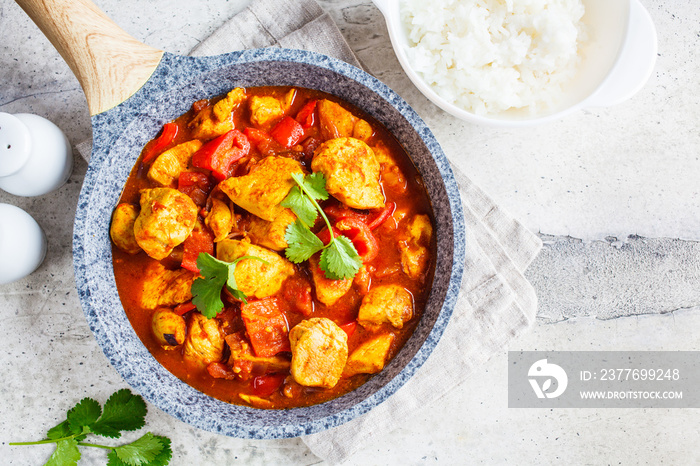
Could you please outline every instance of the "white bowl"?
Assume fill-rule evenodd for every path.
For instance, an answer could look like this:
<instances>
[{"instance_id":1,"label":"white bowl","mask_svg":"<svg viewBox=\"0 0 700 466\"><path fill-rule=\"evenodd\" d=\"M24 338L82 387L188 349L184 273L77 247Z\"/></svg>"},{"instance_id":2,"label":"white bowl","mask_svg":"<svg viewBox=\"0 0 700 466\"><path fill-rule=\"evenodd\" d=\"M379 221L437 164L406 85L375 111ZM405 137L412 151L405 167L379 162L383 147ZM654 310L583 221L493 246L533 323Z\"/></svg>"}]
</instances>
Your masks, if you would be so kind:
<instances>
[{"instance_id":1,"label":"white bowl","mask_svg":"<svg viewBox=\"0 0 700 466\"><path fill-rule=\"evenodd\" d=\"M656 30L649 14L638 0L582 0L586 11L583 19L589 39L579 52L582 58L576 77L564 87L564 96L558 105L547 113L532 115L528 111L512 109L498 114L477 115L445 100L412 69L406 53L409 45L400 16L399 0L372 0L384 15L394 50L403 68L411 80L426 97L445 111L461 119L475 123L505 127L530 126L554 120L583 108L612 106L630 98L642 88L652 74L657 54L657 37Z\"/></svg>"}]
</instances>

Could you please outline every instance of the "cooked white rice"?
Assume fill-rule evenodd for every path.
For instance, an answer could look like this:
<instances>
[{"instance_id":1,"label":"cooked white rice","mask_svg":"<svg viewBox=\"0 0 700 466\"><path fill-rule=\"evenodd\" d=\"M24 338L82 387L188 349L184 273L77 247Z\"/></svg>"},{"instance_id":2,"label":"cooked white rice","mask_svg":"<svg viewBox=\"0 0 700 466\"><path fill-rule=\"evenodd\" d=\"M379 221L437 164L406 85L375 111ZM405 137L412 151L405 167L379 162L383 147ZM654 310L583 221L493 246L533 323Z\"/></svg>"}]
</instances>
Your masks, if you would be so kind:
<instances>
[{"instance_id":1,"label":"cooked white rice","mask_svg":"<svg viewBox=\"0 0 700 466\"><path fill-rule=\"evenodd\" d=\"M531 113L541 112L555 105L562 92L562 85L573 76L578 60L577 47L582 37L584 7L580 0L401 0L401 15L410 47L406 50L412 68L444 99L466 110L479 114L498 113L511 108L528 108Z\"/></svg>"}]
</instances>

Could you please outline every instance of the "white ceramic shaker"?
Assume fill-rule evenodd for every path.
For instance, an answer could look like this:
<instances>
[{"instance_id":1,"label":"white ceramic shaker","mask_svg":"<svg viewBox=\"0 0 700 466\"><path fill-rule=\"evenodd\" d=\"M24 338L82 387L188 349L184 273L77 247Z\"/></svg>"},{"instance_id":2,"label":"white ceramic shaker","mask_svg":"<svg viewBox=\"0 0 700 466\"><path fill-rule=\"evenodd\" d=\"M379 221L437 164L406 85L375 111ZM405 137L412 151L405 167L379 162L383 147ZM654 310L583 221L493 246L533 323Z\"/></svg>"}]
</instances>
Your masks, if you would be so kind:
<instances>
[{"instance_id":1,"label":"white ceramic shaker","mask_svg":"<svg viewBox=\"0 0 700 466\"><path fill-rule=\"evenodd\" d=\"M47 242L44 232L32 216L20 208L12 205L0 203L0 285L11 283L28 275L38 268L43 261L47 250Z\"/></svg>"},{"instance_id":2,"label":"white ceramic shaker","mask_svg":"<svg viewBox=\"0 0 700 466\"><path fill-rule=\"evenodd\" d=\"M72 149L64 133L51 121L33 114L9 114L0 112L0 189L18 196L38 196L46 194L62 186L69 178L73 165Z\"/></svg>"}]
</instances>

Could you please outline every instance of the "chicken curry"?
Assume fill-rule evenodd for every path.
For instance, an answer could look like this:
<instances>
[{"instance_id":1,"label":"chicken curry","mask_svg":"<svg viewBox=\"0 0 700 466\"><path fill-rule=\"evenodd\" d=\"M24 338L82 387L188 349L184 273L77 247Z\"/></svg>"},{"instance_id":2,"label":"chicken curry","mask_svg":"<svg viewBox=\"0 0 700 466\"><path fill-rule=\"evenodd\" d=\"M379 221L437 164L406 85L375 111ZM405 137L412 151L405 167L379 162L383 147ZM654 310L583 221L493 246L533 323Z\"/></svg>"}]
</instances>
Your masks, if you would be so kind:
<instances>
[{"instance_id":1,"label":"chicken curry","mask_svg":"<svg viewBox=\"0 0 700 466\"><path fill-rule=\"evenodd\" d=\"M421 178L398 142L381 125L349 104L322 92L299 87L236 88L223 97L195 102L187 113L165 125L158 137L147 143L130 175L112 218L113 264L118 291L129 320L145 346L166 369L191 386L222 401L267 409L281 409L312 405L346 394L383 369L410 337L423 313L434 271L435 242L431 207Z\"/></svg>"}]
</instances>

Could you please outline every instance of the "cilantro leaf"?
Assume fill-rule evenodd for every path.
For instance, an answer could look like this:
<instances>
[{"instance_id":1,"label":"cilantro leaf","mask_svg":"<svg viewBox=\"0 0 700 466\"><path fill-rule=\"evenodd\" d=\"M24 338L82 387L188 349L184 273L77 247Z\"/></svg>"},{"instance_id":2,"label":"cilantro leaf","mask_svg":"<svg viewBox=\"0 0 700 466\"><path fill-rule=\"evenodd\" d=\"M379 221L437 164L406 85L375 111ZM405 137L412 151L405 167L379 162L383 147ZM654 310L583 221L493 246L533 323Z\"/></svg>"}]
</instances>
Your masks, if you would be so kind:
<instances>
[{"instance_id":1,"label":"cilantro leaf","mask_svg":"<svg viewBox=\"0 0 700 466\"><path fill-rule=\"evenodd\" d=\"M78 430L76 428L76 432L71 432L70 424L68 420L66 420L54 427L50 429L47 433L47 438L55 440L70 436L74 434L80 433L82 429Z\"/></svg>"},{"instance_id":2,"label":"cilantro leaf","mask_svg":"<svg viewBox=\"0 0 700 466\"><path fill-rule=\"evenodd\" d=\"M315 172L303 178L302 184L306 194L313 198L315 200L327 200L329 195L325 187L326 185L326 179L322 172ZM299 183L301 176L298 173L292 174L293 178Z\"/></svg>"},{"instance_id":3,"label":"cilantro leaf","mask_svg":"<svg viewBox=\"0 0 700 466\"><path fill-rule=\"evenodd\" d=\"M307 226L313 226L318 215L318 211L317 204L312 201L320 200L324 200L328 198L328 193L325 187L326 180L322 173L317 172L306 176L300 173L292 173L292 177L298 185L293 187L287 196L280 205L291 209L300 220Z\"/></svg>"},{"instance_id":4,"label":"cilantro leaf","mask_svg":"<svg viewBox=\"0 0 700 466\"><path fill-rule=\"evenodd\" d=\"M256 256L244 256L238 258L231 263L219 260L207 253L200 253L197 259L197 265L203 278L197 278L193 283L191 287L193 298L192 302L201 314L210 319L214 317L223 310L223 303L221 299L221 291L224 285L235 298L247 303L246 296L238 287L235 278L235 268L238 262L247 259L254 259L268 265L268 262Z\"/></svg>"},{"instance_id":5,"label":"cilantro leaf","mask_svg":"<svg viewBox=\"0 0 700 466\"><path fill-rule=\"evenodd\" d=\"M233 297L241 301L245 304L247 304L247 297L242 291L237 289L232 289L234 290L229 290L229 291Z\"/></svg>"},{"instance_id":6,"label":"cilantro leaf","mask_svg":"<svg viewBox=\"0 0 700 466\"><path fill-rule=\"evenodd\" d=\"M322 241L298 220L288 226L285 235L288 246L285 252L286 258L295 263L300 263L306 260L325 246Z\"/></svg>"},{"instance_id":7,"label":"cilantro leaf","mask_svg":"<svg viewBox=\"0 0 700 466\"><path fill-rule=\"evenodd\" d=\"M78 448L76 439L69 438L58 441L56 445L56 448L49 459L45 464L45 466L76 466L78 461L81 457L81 454Z\"/></svg>"},{"instance_id":8,"label":"cilantro leaf","mask_svg":"<svg viewBox=\"0 0 700 466\"><path fill-rule=\"evenodd\" d=\"M90 428L97 420L100 416L102 411L99 403L91 398L85 398L67 412L67 419L71 433L73 434L83 432L85 427Z\"/></svg>"},{"instance_id":9,"label":"cilantro leaf","mask_svg":"<svg viewBox=\"0 0 700 466\"><path fill-rule=\"evenodd\" d=\"M116 447L108 456L108 466L120 466L124 465L133 466L154 466L167 464L172 455L170 447L170 441L164 437L156 436L149 432L133 442L128 444Z\"/></svg>"},{"instance_id":10,"label":"cilantro leaf","mask_svg":"<svg viewBox=\"0 0 700 466\"><path fill-rule=\"evenodd\" d=\"M200 253L197 259L197 265L203 278L198 278L192 283L191 290L193 297L192 302L203 315L210 319L214 317L223 310L223 303L220 296L223 287L229 279L229 268L227 263L218 260L206 253Z\"/></svg>"},{"instance_id":11,"label":"cilantro leaf","mask_svg":"<svg viewBox=\"0 0 700 466\"><path fill-rule=\"evenodd\" d=\"M335 238L322 252L319 264L322 270L324 270L327 278L335 280L350 278L354 277L362 265L357 252L351 241L346 237L341 235Z\"/></svg>"},{"instance_id":12,"label":"cilantro leaf","mask_svg":"<svg viewBox=\"0 0 700 466\"><path fill-rule=\"evenodd\" d=\"M290 208L298 218L306 225L313 225L318 215L317 211L314 205L307 196L305 196L299 187L295 186L290 191L286 198L279 204L283 207Z\"/></svg>"},{"instance_id":13,"label":"cilantro leaf","mask_svg":"<svg viewBox=\"0 0 700 466\"><path fill-rule=\"evenodd\" d=\"M98 435L113 438L119 438L121 435L120 431L133 431L142 428L145 424L145 417L147 412L147 408L144 401L140 396L132 394L130 390L126 389L122 389L114 393L107 401L104 406L104 412L97 422L92 427L92 432Z\"/></svg>"},{"instance_id":14,"label":"cilantro leaf","mask_svg":"<svg viewBox=\"0 0 700 466\"><path fill-rule=\"evenodd\" d=\"M111 437L119 437L122 430L135 430L143 427L147 407L141 396L133 395L127 388L116 392L106 401L103 411L99 403L89 398L83 399L67 412L67 419L49 430L45 440L29 442L10 442L9 445L35 445L55 443L56 448L45 465L50 466L76 466L81 457L79 447L91 447L109 450L108 465L115 466L166 466L173 456L169 438L161 436L156 436L149 432L137 440L128 444L117 447L81 442L90 433Z\"/></svg>"},{"instance_id":15,"label":"cilantro leaf","mask_svg":"<svg viewBox=\"0 0 700 466\"><path fill-rule=\"evenodd\" d=\"M326 181L325 176L319 171L306 176L298 173L291 174L297 184L290 192L282 203L283 206L291 208L299 219L288 226L284 236L289 246L285 249L285 256L291 261L297 263L305 261L318 251L323 250L319 264L320 268L324 271L327 278L336 280L353 277L359 270L362 264L356 249L350 240L344 236L335 237L332 235L328 244L324 246L317 236L309 230L320 213L329 231L333 230L327 216L316 201L328 199L329 195L325 187Z\"/></svg>"}]
</instances>

